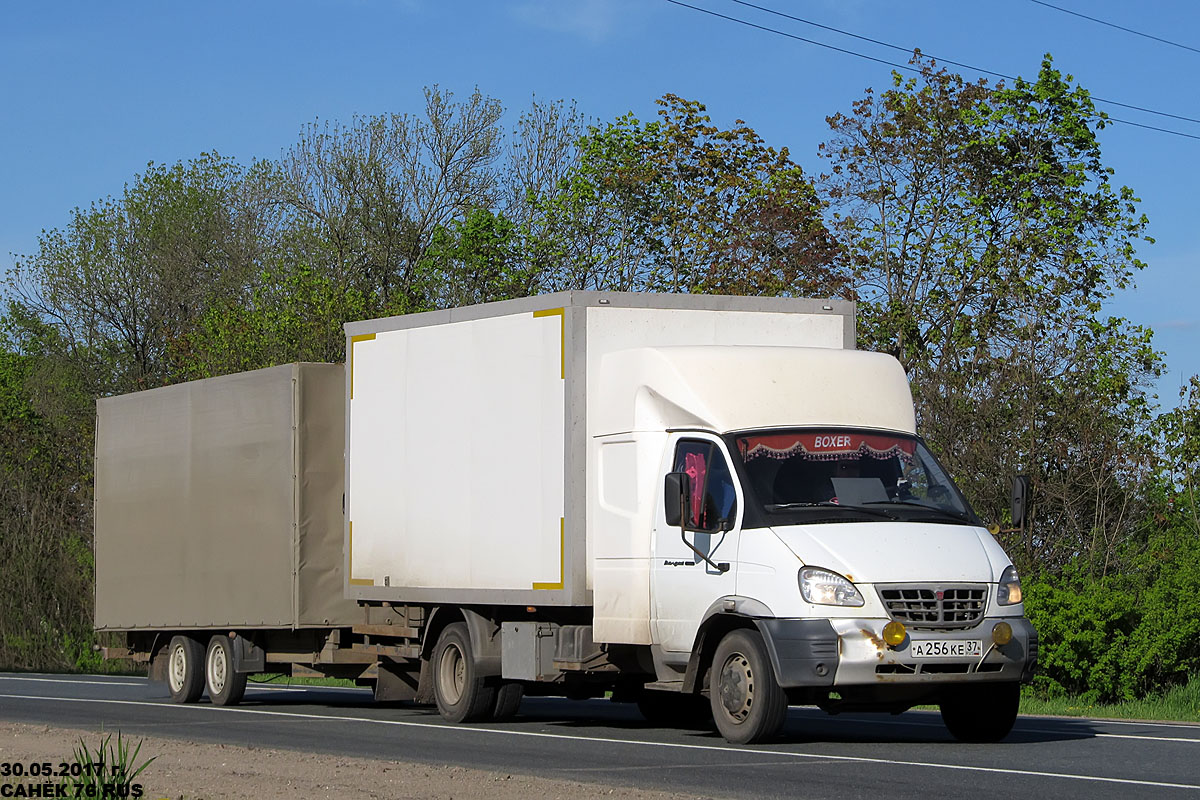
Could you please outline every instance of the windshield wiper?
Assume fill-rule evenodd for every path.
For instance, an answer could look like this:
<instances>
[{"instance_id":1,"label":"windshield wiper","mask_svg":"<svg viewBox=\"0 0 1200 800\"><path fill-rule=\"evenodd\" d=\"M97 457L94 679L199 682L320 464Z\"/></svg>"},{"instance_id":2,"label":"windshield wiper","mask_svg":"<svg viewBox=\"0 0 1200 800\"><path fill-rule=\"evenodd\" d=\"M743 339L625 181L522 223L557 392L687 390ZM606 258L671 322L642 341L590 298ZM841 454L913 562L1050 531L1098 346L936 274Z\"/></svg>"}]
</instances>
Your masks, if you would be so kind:
<instances>
[{"instance_id":1,"label":"windshield wiper","mask_svg":"<svg viewBox=\"0 0 1200 800\"><path fill-rule=\"evenodd\" d=\"M889 520L897 520L895 516L880 509L865 508L864 506L835 503L830 501L820 502L799 502L772 504L768 504L764 507L770 512L774 512L799 508L817 508L849 510L870 515Z\"/></svg>"},{"instance_id":2,"label":"windshield wiper","mask_svg":"<svg viewBox=\"0 0 1200 800\"><path fill-rule=\"evenodd\" d=\"M970 523L974 522L965 514L941 507L929 505L915 501L909 500L890 499L886 500L867 501L866 505L899 505L914 508L918 508L924 511L945 515L957 520Z\"/></svg>"}]
</instances>

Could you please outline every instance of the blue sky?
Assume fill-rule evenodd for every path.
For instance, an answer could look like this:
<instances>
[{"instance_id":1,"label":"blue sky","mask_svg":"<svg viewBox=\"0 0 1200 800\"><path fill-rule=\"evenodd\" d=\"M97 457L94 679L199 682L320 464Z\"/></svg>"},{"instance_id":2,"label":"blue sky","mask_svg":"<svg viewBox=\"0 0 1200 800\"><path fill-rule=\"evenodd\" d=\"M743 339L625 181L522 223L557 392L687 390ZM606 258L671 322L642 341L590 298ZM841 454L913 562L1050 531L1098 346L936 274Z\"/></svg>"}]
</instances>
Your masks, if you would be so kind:
<instances>
[{"instance_id":1,"label":"blue sky","mask_svg":"<svg viewBox=\"0 0 1200 800\"><path fill-rule=\"evenodd\" d=\"M309 0L242 2L47 2L5 3L0 22L0 267L12 266L12 253L33 253L41 229L65 225L71 209L115 193L150 161L170 163L212 150L243 161L279 155L314 118L347 121L355 114L420 111L423 87L435 83L462 96L475 88L502 101L514 117L532 98L573 100L586 115L607 120L630 110L644 119L654 114L654 99L669 91L704 103L721 126L741 117L813 174L822 170L815 148L829 136L825 116L848 109L867 87L885 87L891 68L718 19L659 0ZM912 0L755 0L760 4L866 36L1006 74L1034 77L1044 52L1097 96L1200 119L1200 54L1115 30L1024 0ZM1156 242L1138 251L1149 267L1138 276L1138 289L1118 297L1111 310L1154 328L1156 345L1167 352L1170 373L1160 385L1162 400L1171 404L1180 381L1200 370L1198 182L1200 141L1115 124L1101 134L1106 163L1140 196ZM1200 5L1186 0L1052 0L1057 5L1200 49ZM687 0L694 5L903 64L904 54L763 14L726 0ZM1200 135L1200 125L1104 106L1114 116Z\"/></svg>"}]
</instances>

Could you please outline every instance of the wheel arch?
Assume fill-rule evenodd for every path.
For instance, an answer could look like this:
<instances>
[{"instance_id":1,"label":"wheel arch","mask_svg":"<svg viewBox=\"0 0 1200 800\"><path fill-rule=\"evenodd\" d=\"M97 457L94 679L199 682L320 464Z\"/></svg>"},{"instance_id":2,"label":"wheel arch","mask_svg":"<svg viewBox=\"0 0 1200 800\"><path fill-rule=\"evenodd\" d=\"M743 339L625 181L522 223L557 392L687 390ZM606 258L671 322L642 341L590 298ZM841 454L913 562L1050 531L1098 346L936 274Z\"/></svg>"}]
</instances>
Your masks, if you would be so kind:
<instances>
[{"instance_id":1,"label":"wheel arch","mask_svg":"<svg viewBox=\"0 0 1200 800\"><path fill-rule=\"evenodd\" d=\"M704 687L704 675L709 667L717 646L724 636L736 629L758 629L758 618L773 616L769 608L759 600L733 595L720 598L712 604L706 612L697 633L684 677L683 693L695 693Z\"/></svg>"},{"instance_id":2,"label":"wheel arch","mask_svg":"<svg viewBox=\"0 0 1200 800\"><path fill-rule=\"evenodd\" d=\"M696 692L704 687L704 677L720 640L732 631L741 628L756 629L762 637L778 682L785 688L808 686L829 686L833 684L839 661L838 637L829 620L824 618L806 619L777 618L765 604L751 598L729 596L720 599L710 607L698 631L684 678L683 692Z\"/></svg>"},{"instance_id":3,"label":"wheel arch","mask_svg":"<svg viewBox=\"0 0 1200 800\"><path fill-rule=\"evenodd\" d=\"M490 618L471 608L452 606L437 606L431 610L428 623L425 628L420 657L427 662L432 656L439 638L446 627L457 622L465 622L468 629L473 658L478 674L485 676L499 676L501 672L501 655L500 626Z\"/></svg>"}]
</instances>

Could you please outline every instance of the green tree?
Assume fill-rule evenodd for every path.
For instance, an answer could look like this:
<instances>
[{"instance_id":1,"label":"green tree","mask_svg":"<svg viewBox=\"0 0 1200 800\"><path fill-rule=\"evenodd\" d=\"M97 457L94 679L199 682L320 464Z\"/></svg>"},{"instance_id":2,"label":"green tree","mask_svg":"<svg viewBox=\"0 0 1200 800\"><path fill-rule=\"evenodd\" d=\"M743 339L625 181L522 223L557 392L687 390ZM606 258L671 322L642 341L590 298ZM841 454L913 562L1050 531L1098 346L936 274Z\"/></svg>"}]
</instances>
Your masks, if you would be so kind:
<instances>
[{"instance_id":1,"label":"green tree","mask_svg":"<svg viewBox=\"0 0 1200 800\"><path fill-rule=\"evenodd\" d=\"M589 126L579 145L579 161L545 208L548 227L558 236L560 267L542 280L548 287L829 296L848 292L848 275L831 267L837 249L822 221L822 205L809 181L784 149L771 148L741 120L727 130L713 125L702 104L669 94L660 99L659 120L644 123L631 114L607 124Z\"/></svg>"},{"instance_id":2,"label":"green tree","mask_svg":"<svg viewBox=\"0 0 1200 800\"><path fill-rule=\"evenodd\" d=\"M264 272L248 298L226 299L209 307L188 332L171 341L171 354L178 381L206 378L300 361L339 363L345 360L345 338L342 325L347 321L369 318L372 306L368 298L355 288L339 288L327 277L304 265L279 273Z\"/></svg>"},{"instance_id":3,"label":"green tree","mask_svg":"<svg viewBox=\"0 0 1200 800\"><path fill-rule=\"evenodd\" d=\"M8 285L14 305L11 321L27 323L52 329L54 338L39 337L56 349L46 357L71 361L79 374L88 376L96 393L130 391L170 382L172 367L167 356L169 342L189 328L214 298L231 295L243 286L260 263L266 215L256 199L244 193L243 170L231 160L207 153L195 160L170 166L151 164L128 185L120 198L107 198L85 209L75 209L65 229L43 231L36 254L18 259Z\"/></svg>"},{"instance_id":4,"label":"green tree","mask_svg":"<svg viewBox=\"0 0 1200 800\"><path fill-rule=\"evenodd\" d=\"M468 212L464 218L437 229L423 258L423 270L431 280L430 295L438 307L453 307L533 295L537 276L528 260L521 257L522 240L518 226L502 214L478 207Z\"/></svg>"},{"instance_id":5,"label":"green tree","mask_svg":"<svg viewBox=\"0 0 1200 800\"><path fill-rule=\"evenodd\" d=\"M68 668L92 662L90 619L92 563L90 541L90 424L80 422L79 410L92 408L91 394L70 374L45 370L45 350L35 345L22 354L10 336L0 329L0 582L6 590L0 593L0 664L7 668ZM52 341L55 330L47 327L41 332Z\"/></svg>"},{"instance_id":6,"label":"green tree","mask_svg":"<svg viewBox=\"0 0 1200 800\"><path fill-rule=\"evenodd\" d=\"M463 103L454 102L452 93L434 87L427 89L424 117L396 114L356 118L347 126L313 123L302 132L299 142L286 151L273 172L270 191L285 211L279 251L284 263L306 263L340 289L352 289L373 300L373 309L414 312L434 307L431 279L421 271L424 256L437 231L464 217L472 208L492 208L498 193L495 163L501 154L500 103L476 91Z\"/></svg>"},{"instance_id":7,"label":"green tree","mask_svg":"<svg viewBox=\"0 0 1200 800\"><path fill-rule=\"evenodd\" d=\"M1200 443L1200 376L1192 376L1179 392L1180 404L1155 418L1153 431L1158 443L1162 458L1158 471L1160 503L1181 516L1181 526L1200 540Z\"/></svg>"},{"instance_id":8,"label":"green tree","mask_svg":"<svg viewBox=\"0 0 1200 800\"><path fill-rule=\"evenodd\" d=\"M1007 476L1021 471L1033 475L1038 497L1036 526L1008 542L1025 566L1058 567L1083 550L1103 572L1118 540L1133 533L1137 484L1151 463L1147 432L1152 410L1146 387L1162 366L1145 330L1102 314L1104 302L1144 266L1134 252L1148 225L1131 190L1113 185L1095 133L1105 125L1086 91L1056 71L1047 55L1036 81L993 87L949 73L917 55L913 60L921 75L907 80L896 74L892 89L858 100L851 113L829 117L833 138L820 149L832 166L823 183L834 207L836 228L857 276L861 346L896 354L910 374L923 431L945 458L984 515L999 520L1006 505Z\"/></svg>"}]
</instances>

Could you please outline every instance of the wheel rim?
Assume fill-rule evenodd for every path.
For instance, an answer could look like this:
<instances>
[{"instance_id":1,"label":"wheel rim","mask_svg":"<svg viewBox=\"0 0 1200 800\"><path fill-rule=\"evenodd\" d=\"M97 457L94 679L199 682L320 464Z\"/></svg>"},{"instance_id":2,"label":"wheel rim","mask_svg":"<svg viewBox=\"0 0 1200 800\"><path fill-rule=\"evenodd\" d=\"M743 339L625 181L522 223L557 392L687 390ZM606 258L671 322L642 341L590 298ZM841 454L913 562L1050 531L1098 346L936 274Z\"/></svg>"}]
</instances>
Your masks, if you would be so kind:
<instances>
[{"instance_id":1,"label":"wheel rim","mask_svg":"<svg viewBox=\"0 0 1200 800\"><path fill-rule=\"evenodd\" d=\"M178 694L183 690L185 677L187 666L187 656L183 645L176 645L171 651L168 673L170 688L173 693Z\"/></svg>"},{"instance_id":2,"label":"wheel rim","mask_svg":"<svg viewBox=\"0 0 1200 800\"><path fill-rule=\"evenodd\" d=\"M227 662L224 648L219 645L214 645L209 652L207 667L207 676L210 693L221 694L226 684Z\"/></svg>"},{"instance_id":3,"label":"wheel rim","mask_svg":"<svg viewBox=\"0 0 1200 800\"><path fill-rule=\"evenodd\" d=\"M732 653L722 665L719 678L719 691L722 708L730 720L739 723L744 722L750 714L754 703L755 687L754 672L746 656L741 653Z\"/></svg>"},{"instance_id":4,"label":"wheel rim","mask_svg":"<svg viewBox=\"0 0 1200 800\"><path fill-rule=\"evenodd\" d=\"M445 702L449 705L455 705L461 700L466 681L466 663L462 651L457 644L452 642L448 644L443 651L439 666L439 682Z\"/></svg>"}]
</instances>

